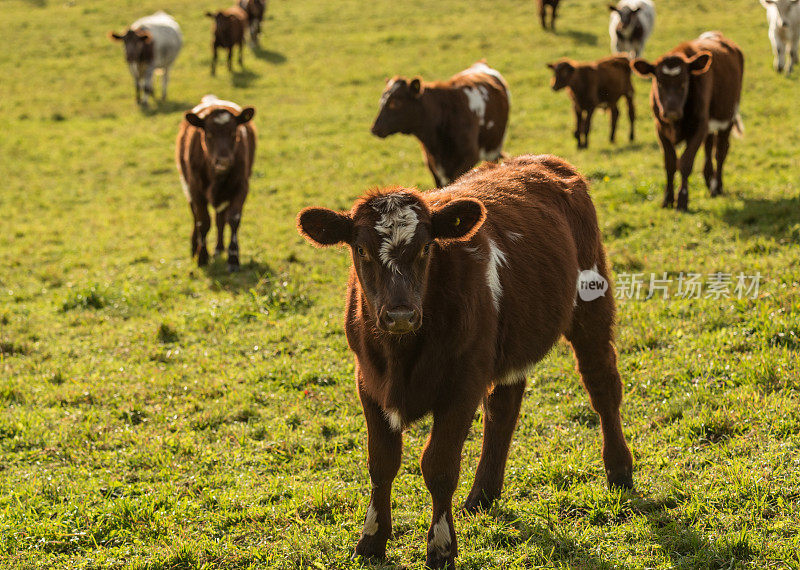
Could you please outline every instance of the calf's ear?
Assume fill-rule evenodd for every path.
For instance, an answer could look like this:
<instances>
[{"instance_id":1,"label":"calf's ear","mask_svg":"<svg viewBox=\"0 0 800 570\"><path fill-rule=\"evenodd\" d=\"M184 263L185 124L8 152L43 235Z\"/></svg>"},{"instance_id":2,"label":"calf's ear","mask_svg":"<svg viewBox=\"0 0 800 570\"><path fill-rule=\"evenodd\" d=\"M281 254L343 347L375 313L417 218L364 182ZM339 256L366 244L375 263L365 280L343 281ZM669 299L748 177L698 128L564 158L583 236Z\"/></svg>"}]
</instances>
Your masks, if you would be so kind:
<instances>
[{"instance_id":1,"label":"calf's ear","mask_svg":"<svg viewBox=\"0 0 800 570\"><path fill-rule=\"evenodd\" d=\"M205 14L206 17L212 18L216 18L216 14L211 12L212 11L206 11Z\"/></svg>"},{"instance_id":2,"label":"calf's ear","mask_svg":"<svg viewBox=\"0 0 800 570\"><path fill-rule=\"evenodd\" d=\"M704 51L697 54L688 60L688 67L690 72L694 75L701 75L707 72L710 67L712 56L710 52Z\"/></svg>"},{"instance_id":3,"label":"calf's ear","mask_svg":"<svg viewBox=\"0 0 800 570\"><path fill-rule=\"evenodd\" d=\"M643 59L638 58L633 60L630 64L633 70L639 75L643 77L651 76L655 74L655 66Z\"/></svg>"},{"instance_id":4,"label":"calf's ear","mask_svg":"<svg viewBox=\"0 0 800 570\"><path fill-rule=\"evenodd\" d=\"M113 41L119 41L123 40L125 36L109 30L108 34L108 38Z\"/></svg>"},{"instance_id":5,"label":"calf's ear","mask_svg":"<svg viewBox=\"0 0 800 570\"><path fill-rule=\"evenodd\" d=\"M472 199L460 199L450 202L432 213L432 237L436 239L458 241L464 241L470 239L478 230L485 220L486 216L485 208L480 201Z\"/></svg>"},{"instance_id":6,"label":"calf's ear","mask_svg":"<svg viewBox=\"0 0 800 570\"><path fill-rule=\"evenodd\" d=\"M255 109L252 107L245 107L241 112L236 118L237 124L244 124L250 121L253 117L255 113Z\"/></svg>"},{"instance_id":7,"label":"calf's ear","mask_svg":"<svg viewBox=\"0 0 800 570\"><path fill-rule=\"evenodd\" d=\"M187 112L184 116L187 122L191 125L200 129L204 128L204 119L200 117L196 114L192 112Z\"/></svg>"},{"instance_id":8,"label":"calf's ear","mask_svg":"<svg viewBox=\"0 0 800 570\"><path fill-rule=\"evenodd\" d=\"M760 0L760 2L766 9L769 5L773 5L776 3L775 0Z\"/></svg>"},{"instance_id":9,"label":"calf's ear","mask_svg":"<svg viewBox=\"0 0 800 570\"><path fill-rule=\"evenodd\" d=\"M616 6L612 4L610 4L608 5L609 11L614 12L618 12L618 10Z\"/></svg>"},{"instance_id":10,"label":"calf's ear","mask_svg":"<svg viewBox=\"0 0 800 570\"><path fill-rule=\"evenodd\" d=\"M424 91L420 77L416 77L410 81L409 87L411 92L414 97L419 97L422 93Z\"/></svg>"},{"instance_id":11,"label":"calf's ear","mask_svg":"<svg viewBox=\"0 0 800 570\"><path fill-rule=\"evenodd\" d=\"M546 63L546 65L549 69L554 70L556 69L556 64L553 62L548 62L550 63Z\"/></svg>"},{"instance_id":12,"label":"calf's ear","mask_svg":"<svg viewBox=\"0 0 800 570\"><path fill-rule=\"evenodd\" d=\"M343 243L351 244L353 232L353 219L346 213L342 213L324 208L309 207L300 211L297 217L297 228L299 233L316 246L328 246Z\"/></svg>"}]
</instances>

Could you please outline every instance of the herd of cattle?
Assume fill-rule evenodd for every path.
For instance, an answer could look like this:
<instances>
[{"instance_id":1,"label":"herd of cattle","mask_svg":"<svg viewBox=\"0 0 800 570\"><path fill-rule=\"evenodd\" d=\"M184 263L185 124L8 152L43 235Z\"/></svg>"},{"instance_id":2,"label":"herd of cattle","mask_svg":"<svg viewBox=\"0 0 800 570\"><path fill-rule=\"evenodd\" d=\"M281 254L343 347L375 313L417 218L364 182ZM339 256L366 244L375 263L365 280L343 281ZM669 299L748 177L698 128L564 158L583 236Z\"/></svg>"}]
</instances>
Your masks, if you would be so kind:
<instances>
[{"instance_id":1,"label":"herd of cattle","mask_svg":"<svg viewBox=\"0 0 800 570\"><path fill-rule=\"evenodd\" d=\"M372 191L358 199L347 213L313 206L298 213L297 230L315 246L348 245L352 255L345 324L348 343L355 356L358 394L366 417L371 495L355 555L383 558L391 531L391 486L400 466L402 427L430 413L434 422L421 459L422 474L433 499L433 515L427 536L427 567L453 567L457 551L451 504L460 471L461 451L478 405L484 403L484 441L474 483L464 505L469 511L488 506L500 496L509 448L520 409L527 371L545 356L562 335L571 343L585 388L600 419L605 469L609 485L632 489L632 458L621 427L622 387L613 344L614 301L611 295L585 300L577 295L584 273L611 279L595 212L584 178L567 162L552 156L507 157L503 152L511 99L509 86L500 73L482 60L444 82L394 76L385 85L371 133L382 138L398 132L418 137L437 189L426 192L397 187ZM650 62L640 57L655 28L656 14L652 0L621 0L610 8L609 34L614 55L590 62L563 59L547 64L553 72L552 89L568 91L576 117L575 137L579 148L587 148L592 114L598 107L610 110L612 143L619 115L618 100L625 96L633 141L635 114L632 72L651 79L650 100L667 176L663 206L688 209L688 181L699 146L705 145L704 178L712 196L723 193L722 172L731 134L744 131L739 111L744 63L743 51L719 32L707 32ZM216 254L224 252L224 227L229 226L228 266L233 271L239 267L238 232L256 149L255 109L207 95L184 116L175 146L181 184L194 214L190 250L200 266L208 263L207 237L214 209L218 235ZM124 42L138 102L146 103L156 68L164 70L162 97L166 97L168 72L182 45L181 29L171 17L162 12L137 20L125 33L110 36ZM266 6L263 0L241 0L236 6L208 15L214 19L212 75L218 48L228 48L228 68L238 44L240 66L245 33L256 44ZM796 62L800 27L800 0L760 0L767 10L777 72L790 71ZM542 27L547 27L546 8L550 7L550 28L554 28L559 0L539 0ZM682 180L675 205L673 178L679 168ZM678 144L686 144L680 160L675 153Z\"/></svg>"}]
</instances>

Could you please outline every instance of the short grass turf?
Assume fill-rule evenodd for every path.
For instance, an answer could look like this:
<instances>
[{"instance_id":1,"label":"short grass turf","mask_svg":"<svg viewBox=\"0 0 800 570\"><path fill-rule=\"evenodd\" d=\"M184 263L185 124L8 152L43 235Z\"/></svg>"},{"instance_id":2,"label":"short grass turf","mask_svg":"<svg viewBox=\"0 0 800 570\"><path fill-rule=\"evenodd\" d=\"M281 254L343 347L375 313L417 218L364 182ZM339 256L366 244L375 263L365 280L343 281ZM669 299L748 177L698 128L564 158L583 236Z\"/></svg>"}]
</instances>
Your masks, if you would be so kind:
<instances>
[{"instance_id":1,"label":"short grass turf","mask_svg":"<svg viewBox=\"0 0 800 570\"><path fill-rule=\"evenodd\" d=\"M720 29L740 44L747 58L741 110L748 132L731 144L724 197L709 199L696 161L687 214L661 210L662 162L647 102L648 82L636 79L637 141L629 145L624 117L617 145L607 143L607 117L597 114L588 151L576 152L568 97L551 91L545 62L563 56L589 60L608 54L606 2L563 1L557 34L540 30L533 0L426 1L272 0L260 51L246 50L245 69L210 77L210 22L202 13L219 5L192 1L5 0L2 4L0 208L0 567L13 568L358 568L349 558L359 534L369 496L364 423L353 385L353 363L343 335L342 314L348 255L344 250L314 250L295 233L294 215L307 204L346 207L368 187L393 184L431 187L416 141L400 135L381 141L368 134L385 78L398 73L443 79L484 57L507 77L513 94L507 152L558 154L575 163L589 179L618 286L632 273L673 278L673 295L679 273L763 275L758 294L752 298L661 298L620 300L617 350L625 388L624 427L635 457L635 495L607 491L600 456L599 427L563 342L532 372L510 459L503 498L489 512L456 516L461 568L797 568L800 564L799 285L800 236L798 79L773 73L764 11L756 0L658 1L658 25L645 53L650 58L708 29ZM260 138L251 190L240 229L243 271L229 276L221 259L199 271L189 256L190 217L172 159L180 115L208 92L255 107ZM122 52L105 34L163 7L182 24L186 44L173 70L168 102L138 109ZM424 420L406 431L404 461L394 489L394 534L384 568L421 568L431 508L417 462L431 421ZM463 501L474 474L480 442L480 411L464 450L457 501Z\"/></svg>"}]
</instances>

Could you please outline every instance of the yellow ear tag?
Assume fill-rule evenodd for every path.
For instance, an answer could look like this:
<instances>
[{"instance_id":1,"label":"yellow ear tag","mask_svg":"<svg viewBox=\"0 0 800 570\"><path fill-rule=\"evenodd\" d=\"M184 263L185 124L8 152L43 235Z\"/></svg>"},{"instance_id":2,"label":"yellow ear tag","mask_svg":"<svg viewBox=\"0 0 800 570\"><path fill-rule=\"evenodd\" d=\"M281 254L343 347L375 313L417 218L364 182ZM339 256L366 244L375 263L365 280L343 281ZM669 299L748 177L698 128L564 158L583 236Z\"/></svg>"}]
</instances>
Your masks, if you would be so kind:
<instances>
[{"instance_id":1,"label":"yellow ear tag","mask_svg":"<svg viewBox=\"0 0 800 570\"><path fill-rule=\"evenodd\" d=\"M460 225L460 219L458 216L454 221L454 226L456 227Z\"/></svg>"}]
</instances>

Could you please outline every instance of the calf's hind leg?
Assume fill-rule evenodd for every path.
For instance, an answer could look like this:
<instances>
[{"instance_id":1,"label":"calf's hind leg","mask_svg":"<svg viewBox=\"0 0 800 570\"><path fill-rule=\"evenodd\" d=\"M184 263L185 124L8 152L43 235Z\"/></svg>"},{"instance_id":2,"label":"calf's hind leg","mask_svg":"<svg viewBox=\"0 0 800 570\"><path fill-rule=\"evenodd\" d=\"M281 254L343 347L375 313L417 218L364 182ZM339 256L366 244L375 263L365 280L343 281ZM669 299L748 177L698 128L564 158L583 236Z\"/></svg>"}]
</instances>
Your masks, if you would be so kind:
<instances>
[{"instance_id":1,"label":"calf's hind leg","mask_svg":"<svg viewBox=\"0 0 800 570\"><path fill-rule=\"evenodd\" d=\"M578 301L571 327L566 336L572 345L583 384L589 394L592 407L599 414L603 436L603 449L602 454L609 486L629 489L633 489L632 470L632 457L624 437L620 413L620 406L622 399L622 386L616 363L616 353L612 343L613 301L610 297L601 297L590 302Z\"/></svg>"}]
</instances>

